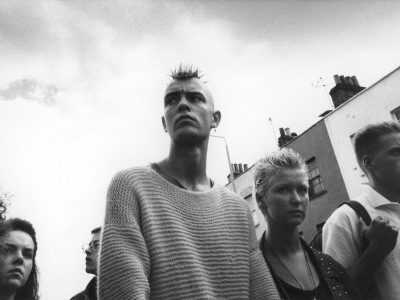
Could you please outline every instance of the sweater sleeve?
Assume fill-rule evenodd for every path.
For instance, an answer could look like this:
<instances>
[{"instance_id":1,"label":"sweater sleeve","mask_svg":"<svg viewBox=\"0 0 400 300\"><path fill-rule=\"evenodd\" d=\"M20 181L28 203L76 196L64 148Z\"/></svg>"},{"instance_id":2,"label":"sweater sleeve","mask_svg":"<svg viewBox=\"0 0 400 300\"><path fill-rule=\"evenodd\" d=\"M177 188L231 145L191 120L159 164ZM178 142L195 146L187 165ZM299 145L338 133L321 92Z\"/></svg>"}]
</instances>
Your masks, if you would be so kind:
<instances>
[{"instance_id":1,"label":"sweater sleeve","mask_svg":"<svg viewBox=\"0 0 400 300\"><path fill-rule=\"evenodd\" d=\"M259 248L252 216L249 208L247 208L250 229L249 227L250 236L249 237L251 245L250 246L251 251L250 254L250 299L274 299L278 300L280 297L272 276Z\"/></svg>"},{"instance_id":2,"label":"sweater sleeve","mask_svg":"<svg viewBox=\"0 0 400 300\"><path fill-rule=\"evenodd\" d=\"M133 180L127 171L117 174L113 179L108 190L106 206L105 221L102 233L102 239L100 252L99 275L99 284L98 291L100 300L141 299L148 299L150 291L148 279L150 275L150 261L147 247L140 228L140 212Z\"/></svg>"}]
</instances>

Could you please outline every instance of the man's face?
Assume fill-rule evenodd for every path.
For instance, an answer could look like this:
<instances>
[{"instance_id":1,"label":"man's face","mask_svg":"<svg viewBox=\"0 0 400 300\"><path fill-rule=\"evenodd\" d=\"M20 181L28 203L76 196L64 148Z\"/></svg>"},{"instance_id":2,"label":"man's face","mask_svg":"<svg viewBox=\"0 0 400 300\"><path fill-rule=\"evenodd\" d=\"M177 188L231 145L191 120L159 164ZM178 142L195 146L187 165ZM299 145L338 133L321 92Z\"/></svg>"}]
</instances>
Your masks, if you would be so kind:
<instances>
[{"instance_id":1,"label":"man's face","mask_svg":"<svg viewBox=\"0 0 400 300\"><path fill-rule=\"evenodd\" d=\"M86 272L92 274L97 275L98 263L98 254L100 243L100 238L101 232L97 232L92 235L92 238L88 248L86 250L85 248L86 258Z\"/></svg>"},{"instance_id":2,"label":"man's face","mask_svg":"<svg viewBox=\"0 0 400 300\"><path fill-rule=\"evenodd\" d=\"M208 137L213 124L217 126L220 120L220 112L214 112L214 102L210 91L201 80L195 78L187 80L175 80L170 83L165 91L164 102L164 115L162 119L164 128L169 134L172 140L189 142L192 141L204 140Z\"/></svg>"},{"instance_id":3,"label":"man's face","mask_svg":"<svg viewBox=\"0 0 400 300\"><path fill-rule=\"evenodd\" d=\"M30 235L25 232L18 230L10 232L3 240L4 244L0 250L0 287L16 290L24 286L28 279L33 267L34 251L34 243Z\"/></svg>"},{"instance_id":4,"label":"man's face","mask_svg":"<svg viewBox=\"0 0 400 300\"><path fill-rule=\"evenodd\" d=\"M386 134L380 137L378 141L378 146L376 151L369 165L368 169L374 178L376 182L382 188L392 192L400 190L400 133L389 133L391 134Z\"/></svg>"}]
</instances>

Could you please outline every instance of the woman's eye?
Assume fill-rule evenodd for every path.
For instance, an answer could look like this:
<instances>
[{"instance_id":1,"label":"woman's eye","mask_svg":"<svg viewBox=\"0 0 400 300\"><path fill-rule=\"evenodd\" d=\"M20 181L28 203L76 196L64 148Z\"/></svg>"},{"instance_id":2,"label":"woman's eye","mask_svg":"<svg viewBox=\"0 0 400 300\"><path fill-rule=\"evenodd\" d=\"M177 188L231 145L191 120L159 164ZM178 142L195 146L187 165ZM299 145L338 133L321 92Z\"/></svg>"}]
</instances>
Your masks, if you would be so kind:
<instances>
[{"instance_id":1,"label":"woman's eye","mask_svg":"<svg viewBox=\"0 0 400 300\"><path fill-rule=\"evenodd\" d=\"M32 259L33 258L33 254L30 250L29 252L25 252L24 255L25 258Z\"/></svg>"},{"instance_id":2,"label":"woman's eye","mask_svg":"<svg viewBox=\"0 0 400 300\"><path fill-rule=\"evenodd\" d=\"M299 194L303 196L307 195L308 191L307 189L301 189L300 191L299 189Z\"/></svg>"}]
</instances>

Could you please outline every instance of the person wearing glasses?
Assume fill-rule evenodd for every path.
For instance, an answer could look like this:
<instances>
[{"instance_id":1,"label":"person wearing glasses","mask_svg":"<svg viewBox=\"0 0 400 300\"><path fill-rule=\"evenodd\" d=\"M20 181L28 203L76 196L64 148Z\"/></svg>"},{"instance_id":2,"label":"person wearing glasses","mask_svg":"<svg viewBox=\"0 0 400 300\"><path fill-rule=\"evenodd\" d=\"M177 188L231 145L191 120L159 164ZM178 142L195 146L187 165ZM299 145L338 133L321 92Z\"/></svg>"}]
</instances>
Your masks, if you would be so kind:
<instances>
[{"instance_id":1,"label":"person wearing glasses","mask_svg":"<svg viewBox=\"0 0 400 300\"><path fill-rule=\"evenodd\" d=\"M85 289L81 292L77 294L69 300L97 300L97 281L98 259L98 253L100 245L101 227L97 227L91 231L92 237L91 242L83 245L82 248L86 256L86 273L95 275L90 281Z\"/></svg>"}]
</instances>

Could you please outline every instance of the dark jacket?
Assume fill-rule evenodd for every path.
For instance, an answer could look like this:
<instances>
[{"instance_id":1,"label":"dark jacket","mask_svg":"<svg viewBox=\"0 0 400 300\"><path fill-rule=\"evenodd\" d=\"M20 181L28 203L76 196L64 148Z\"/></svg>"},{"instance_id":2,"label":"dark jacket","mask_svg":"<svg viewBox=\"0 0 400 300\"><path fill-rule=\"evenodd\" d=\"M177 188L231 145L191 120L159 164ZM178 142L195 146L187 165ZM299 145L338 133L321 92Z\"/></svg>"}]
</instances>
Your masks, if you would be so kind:
<instances>
[{"instance_id":1,"label":"dark jacket","mask_svg":"<svg viewBox=\"0 0 400 300\"><path fill-rule=\"evenodd\" d=\"M361 299L359 294L354 284L343 267L330 256L310 247L302 238L299 238L303 247L308 254L319 275L321 282L323 281L328 288L332 298L330 299L340 299L344 300L351 299ZM275 272L264 254L265 234L264 231L259 245L266 262L268 265L282 299L290 299L282 282Z\"/></svg>"},{"instance_id":2,"label":"dark jacket","mask_svg":"<svg viewBox=\"0 0 400 300\"><path fill-rule=\"evenodd\" d=\"M97 300L97 278L95 275L88 284L85 290L77 294L70 299L71 300Z\"/></svg>"}]
</instances>

